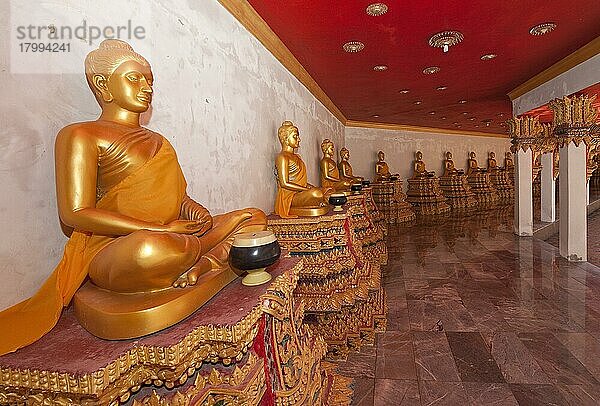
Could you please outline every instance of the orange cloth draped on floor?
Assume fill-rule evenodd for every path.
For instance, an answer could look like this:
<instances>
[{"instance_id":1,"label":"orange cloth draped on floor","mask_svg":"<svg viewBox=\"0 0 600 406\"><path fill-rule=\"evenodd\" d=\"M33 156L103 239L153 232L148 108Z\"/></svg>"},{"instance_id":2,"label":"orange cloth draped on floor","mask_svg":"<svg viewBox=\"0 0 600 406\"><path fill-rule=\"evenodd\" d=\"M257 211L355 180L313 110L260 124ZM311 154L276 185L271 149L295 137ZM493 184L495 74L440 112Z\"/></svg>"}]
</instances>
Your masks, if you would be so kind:
<instances>
[{"instance_id":1,"label":"orange cloth draped on floor","mask_svg":"<svg viewBox=\"0 0 600 406\"><path fill-rule=\"evenodd\" d=\"M54 271L34 296L1 312L0 319L0 355L12 352L36 341L53 328L60 316L63 307L67 306L87 275L90 262L99 251L117 237L100 236L74 231L65 247L63 258ZM186 191L186 182L180 168L174 149L165 138L158 153L141 167L107 192L96 204L97 208L117 212L138 219L153 223L166 224L178 218Z\"/></svg>"},{"instance_id":2,"label":"orange cloth draped on floor","mask_svg":"<svg viewBox=\"0 0 600 406\"><path fill-rule=\"evenodd\" d=\"M289 190L284 188L279 185L275 203L274 213L283 218L288 218L290 217L289 213L294 196L298 192ZM308 184L306 167L304 163L301 159L298 159L297 167L295 168L290 165L289 172L289 181L295 184L306 187ZM295 164L296 162L291 161L290 164Z\"/></svg>"}]
</instances>

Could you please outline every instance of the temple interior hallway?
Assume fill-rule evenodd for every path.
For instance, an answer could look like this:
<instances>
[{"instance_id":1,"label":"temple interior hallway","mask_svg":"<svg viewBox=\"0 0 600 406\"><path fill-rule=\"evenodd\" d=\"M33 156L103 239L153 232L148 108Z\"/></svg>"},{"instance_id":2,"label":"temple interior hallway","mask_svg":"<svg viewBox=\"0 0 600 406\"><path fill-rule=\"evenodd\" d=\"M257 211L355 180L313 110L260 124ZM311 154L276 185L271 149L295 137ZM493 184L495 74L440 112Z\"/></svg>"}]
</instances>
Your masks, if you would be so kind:
<instances>
[{"instance_id":1,"label":"temple interior hallway","mask_svg":"<svg viewBox=\"0 0 600 406\"><path fill-rule=\"evenodd\" d=\"M407 229L391 229L389 239L390 262L384 271L384 281L388 299L388 332L378 335L375 347L366 348L340 365L341 372L355 378L354 405L600 405L600 268L589 263L569 263L559 256L558 249L545 242L528 238L519 239L512 234L512 206L460 218L449 217L436 224L418 224Z\"/></svg>"}]
</instances>

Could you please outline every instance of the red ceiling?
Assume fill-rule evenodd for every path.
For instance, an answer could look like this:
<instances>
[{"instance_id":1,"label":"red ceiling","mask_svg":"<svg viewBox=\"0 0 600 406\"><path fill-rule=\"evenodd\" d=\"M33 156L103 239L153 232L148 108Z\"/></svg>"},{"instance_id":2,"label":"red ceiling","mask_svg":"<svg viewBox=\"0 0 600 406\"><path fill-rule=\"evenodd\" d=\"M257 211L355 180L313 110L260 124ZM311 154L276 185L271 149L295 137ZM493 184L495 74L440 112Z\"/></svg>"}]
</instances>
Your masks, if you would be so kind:
<instances>
[{"instance_id":1,"label":"red ceiling","mask_svg":"<svg viewBox=\"0 0 600 406\"><path fill-rule=\"evenodd\" d=\"M596 0L384 0L390 10L382 16L372 17L365 13L366 6L375 1L363 0L248 0L348 119L444 128L458 128L453 123L458 122L461 129L494 132L505 132L499 124L511 116L511 105L506 93L600 35L600 8ZM458 30L464 34L464 40L444 54L441 49L429 47L428 41L432 34L446 30ZM528 33L533 25L549 21L557 23L557 28L547 35L535 37ZM354 54L343 52L342 45L351 39L365 43L365 50ZM422 69L432 65L438 65L442 71L433 75L422 75ZM480 61L480 55L493 52L499 56L491 61ZM372 67L381 64L389 65L388 71L375 72ZM488 128L481 121L486 119L494 120ZM411 89L409 94L398 93L403 88ZM438 91L436 86L448 86L448 90ZM458 104L461 99L467 99L467 104ZM422 100L422 105L414 105L415 100Z\"/></svg>"}]
</instances>

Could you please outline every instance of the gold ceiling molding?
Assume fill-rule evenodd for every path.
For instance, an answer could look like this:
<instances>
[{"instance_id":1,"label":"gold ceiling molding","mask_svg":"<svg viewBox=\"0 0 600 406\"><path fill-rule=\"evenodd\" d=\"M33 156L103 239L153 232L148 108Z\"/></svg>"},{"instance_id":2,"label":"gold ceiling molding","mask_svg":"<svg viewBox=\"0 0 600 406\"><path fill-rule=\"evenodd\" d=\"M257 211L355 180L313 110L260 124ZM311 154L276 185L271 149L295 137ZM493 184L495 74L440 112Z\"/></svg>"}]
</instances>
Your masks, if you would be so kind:
<instances>
[{"instance_id":1,"label":"gold ceiling molding","mask_svg":"<svg viewBox=\"0 0 600 406\"><path fill-rule=\"evenodd\" d=\"M218 0L234 17L274 55L277 60L310 91L342 124L346 124L346 118L343 114L285 45L262 18L246 0Z\"/></svg>"},{"instance_id":2,"label":"gold ceiling molding","mask_svg":"<svg viewBox=\"0 0 600 406\"><path fill-rule=\"evenodd\" d=\"M600 37L598 37L574 52L520 85L508 93L509 99L513 100L549 81L600 53Z\"/></svg>"},{"instance_id":3,"label":"gold ceiling molding","mask_svg":"<svg viewBox=\"0 0 600 406\"><path fill-rule=\"evenodd\" d=\"M345 122L347 127L369 128L402 131L408 131L424 133L437 133L453 135L466 136L490 137L497 138L503 138L508 139L509 137L507 134L491 133L476 131L461 130L427 127L383 123L349 120Z\"/></svg>"}]
</instances>

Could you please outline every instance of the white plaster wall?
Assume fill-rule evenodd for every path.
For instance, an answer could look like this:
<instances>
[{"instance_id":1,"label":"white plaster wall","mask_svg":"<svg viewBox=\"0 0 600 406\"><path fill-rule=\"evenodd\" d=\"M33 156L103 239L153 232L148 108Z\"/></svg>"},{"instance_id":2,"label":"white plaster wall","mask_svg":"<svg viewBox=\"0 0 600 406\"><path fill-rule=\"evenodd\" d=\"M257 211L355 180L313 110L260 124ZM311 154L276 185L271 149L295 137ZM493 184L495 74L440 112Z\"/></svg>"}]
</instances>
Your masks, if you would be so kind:
<instances>
[{"instance_id":1,"label":"white plaster wall","mask_svg":"<svg viewBox=\"0 0 600 406\"><path fill-rule=\"evenodd\" d=\"M436 172L439 177L443 172L443 160L446 151L451 151L456 168L466 168L469 151L476 151L479 166L487 168L487 159L489 150L495 152L499 166L503 165L504 153L510 150L510 140L502 138L455 135L439 133L421 133L409 131L374 129L369 128L347 127L345 132L346 146L350 151L351 156L350 160L355 174L369 178L374 178L374 164L377 159L377 152L382 149L386 154L386 160L392 173L399 173L402 179L412 176L413 170L414 155L417 150L422 151L427 170Z\"/></svg>"},{"instance_id":2,"label":"white plaster wall","mask_svg":"<svg viewBox=\"0 0 600 406\"><path fill-rule=\"evenodd\" d=\"M518 115L526 112L530 110L544 105L555 98L559 98L574 93L600 82L600 54L599 54L578 65L549 81L513 100L513 114Z\"/></svg>"},{"instance_id":3,"label":"white plaster wall","mask_svg":"<svg viewBox=\"0 0 600 406\"><path fill-rule=\"evenodd\" d=\"M149 30L152 53L149 58L155 77L155 95L148 127L160 132L174 144L189 184L188 193L215 213L253 205L271 213L276 187L273 171L274 158L279 149L276 131L283 120L290 119L299 127L302 140L300 151L308 166L310 182L318 183L318 164L321 139L328 137L340 148L344 143L344 126L327 110L251 35L215 0L154 0L145 2L153 17ZM59 261L66 238L61 234L55 204L53 142L58 130L69 123L95 119L99 110L85 82L82 60L80 75L20 75L11 73L9 61L9 1L0 3L0 199L0 310L31 295ZM91 13L104 7L93 1L63 0L67 8L88 7ZM104 0L118 4L122 0Z\"/></svg>"}]
</instances>

